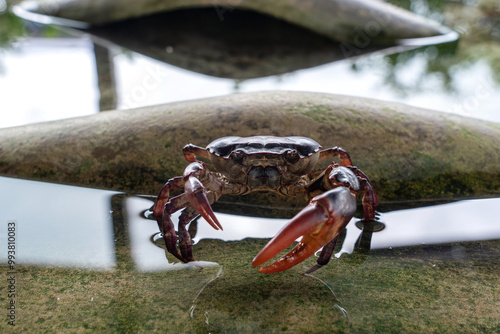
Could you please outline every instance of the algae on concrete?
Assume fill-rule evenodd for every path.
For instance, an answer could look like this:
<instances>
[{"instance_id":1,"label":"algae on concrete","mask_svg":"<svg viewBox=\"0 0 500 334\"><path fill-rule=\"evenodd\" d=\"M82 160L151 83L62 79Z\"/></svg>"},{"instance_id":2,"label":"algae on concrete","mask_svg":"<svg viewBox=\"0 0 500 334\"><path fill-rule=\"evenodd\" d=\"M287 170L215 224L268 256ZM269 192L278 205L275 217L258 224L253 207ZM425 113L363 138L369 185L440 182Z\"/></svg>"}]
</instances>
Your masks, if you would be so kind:
<instances>
[{"instance_id":1,"label":"algae on concrete","mask_svg":"<svg viewBox=\"0 0 500 334\"><path fill-rule=\"evenodd\" d=\"M238 332L267 333L279 332L330 333L355 333L372 332L395 333L447 333L494 332L500 329L500 315L498 305L499 286L498 282L500 241L469 242L374 251L367 254L345 254L309 277L298 274L314 263L314 258L284 273L263 275L250 265L251 259L267 240L247 239L239 242L224 242L216 240L203 240L194 247L198 256L220 263L220 267L147 273L118 268L110 271L101 271L23 266L18 267L18 303L16 331L25 333L53 331L80 332L110 331L123 332L169 331L179 333ZM3 321L0 327L5 332L7 324ZM6 296L2 293L0 300L4 305Z\"/></svg>"},{"instance_id":2,"label":"algae on concrete","mask_svg":"<svg viewBox=\"0 0 500 334\"><path fill-rule=\"evenodd\" d=\"M382 203L381 209L401 201L423 199L453 200L458 198L494 196L500 194L500 124L407 106L403 104L363 98L304 92L258 92L181 102L123 111L112 111L90 116L4 129L0 130L0 175L152 195L156 195L169 178L180 175L187 164L182 154L183 146L190 143L204 147L213 140L228 135L250 136L261 135L287 136L298 135L313 138L325 148L339 146L349 152L355 165L364 171L372 181ZM301 208L304 204L303 199L286 199L285 197L259 193L242 197L224 196L219 203L239 203L241 208L250 208L248 214L256 214L254 205L271 208L286 207Z\"/></svg>"}]
</instances>

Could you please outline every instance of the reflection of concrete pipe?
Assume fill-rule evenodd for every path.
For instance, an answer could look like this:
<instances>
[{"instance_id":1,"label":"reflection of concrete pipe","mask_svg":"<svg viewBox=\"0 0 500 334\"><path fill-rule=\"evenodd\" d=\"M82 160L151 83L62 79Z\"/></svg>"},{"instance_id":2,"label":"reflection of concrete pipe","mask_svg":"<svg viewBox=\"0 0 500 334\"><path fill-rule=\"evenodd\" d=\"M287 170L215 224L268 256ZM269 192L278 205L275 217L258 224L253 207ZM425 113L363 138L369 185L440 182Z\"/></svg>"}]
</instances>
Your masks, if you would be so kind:
<instances>
[{"instance_id":1,"label":"reflection of concrete pipe","mask_svg":"<svg viewBox=\"0 0 500 334\"><path fill-rule=\"evenodd\" d=\"M99 105L99 110L102 111L116 109L117 98L114 74L114 66L109 49L94 43L94 53L96 65L96 70L98 81L98 86L100 94Z\"/></svg>"},{"instance_id":2,"label":"reflection of concrete pipe","mask_svg":"<svg viewBox=\"0 0 500 334\"><path fill-rule=\"evenodd\" d=\"M96 43L107 46L117 45L169 64L192 71L218 77L233 78L239 80L281 74L375 52L388 54L413 49L419 46L449 42L451 38L457 39L459 35L449 33L434 35L430 37L408 38L401 34L400 40L382 44L377 42L378 34L385 34L379 22L381 17L371 18L365 17L366 22L363 28L352 26L355 33L349 41L329 38L310 29L253 11L233 11L226 13L222 22L212 7L185 10L171 11L98 26L86 27L84 33L92 35ZM142 85L139 89L148 91L166 79L161 76L161 69L152 68L144 77ZM97 64L103 64L103 78L107 81L107 54L103 54ZM18 7L17 14L36 21L36 17L24 15ZM134 107L126 97L120 102L127 106ZM109 110L108 105L100 110ZM101 87L101 95L105 92Z\"/></svg>"},{"instance_id":3,"label":"reflection of concrete pipe","mask_svg":"<svg viewBox=\"0 0 500 334\"><path fill-rule=\"evenodd\" d=\"M125 194L116 194L111 197L111 205L112 215L115 246L116 258L118 269L128 270L126 271L134 270L135 266L131 251L131 245L129 235L129 231L124 202L129 195Z\"/></svg>"},{"instance_id":4,"label":"reflection of concrete pipe","mask_svg":"<svg viewBox=\"0 0 500 334\"><path fill-rule=\"evenodd\" d=\"M212 15L218 18L221 23L237 9L253 11L277 18L311 30L333 39L359 47L365 47L367 43L383 44L392 43L397 40L426 37L440 35L449 31L443 26L405 10L383 2L374 0L217 0L166 0L162 1L150 0L135 1L123 0L93 1L79 0L75 1L26 1L18 6L18 12L47 15L66 20L65 24L81 25L85 23L99 25L164 12L190 8L212 8Z\"/></svg>"},{"instance_id":5,"label":"reflection of concrete pipe","mask_svg":"<svg viewBox=\"0 0 500 334\"><path fill-rule=\"evenodd\" d=\"M203 8L157 14L153 16L118 22L85 30L85 34L90 34L96 42L105 45L117 45L166 63L195 72L217 77L229 78L240 80L287 73L373 52L382 52L389 47L368 45L361 48L354 47L347 51L348 46L298 26L264 15L247 11L231 13L222 25L211 8ZM147 75L151 78L149 86L158 85L169 78L161 74L163 70L160 66L151 66L144 75L144 81L148 81ZM124 97L122 104L131 105ZM151 89L142 84L147 92Z\"/></svg>"}]
</instances>

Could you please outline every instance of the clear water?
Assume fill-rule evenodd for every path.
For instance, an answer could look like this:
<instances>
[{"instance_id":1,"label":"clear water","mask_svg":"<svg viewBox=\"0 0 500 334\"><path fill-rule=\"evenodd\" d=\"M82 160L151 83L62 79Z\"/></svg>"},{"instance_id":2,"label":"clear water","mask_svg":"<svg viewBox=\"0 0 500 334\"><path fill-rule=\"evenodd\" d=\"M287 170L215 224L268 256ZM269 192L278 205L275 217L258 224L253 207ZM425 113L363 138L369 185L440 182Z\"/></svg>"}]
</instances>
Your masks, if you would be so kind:
<instances>
[{"instance_id":1,"label":"clear water","mask_svg":"<svg viewBox=\"0 0 500 334\"><path fill-rule=\"evenodd\" d=\"M174 258L166 260L163 240L153 241L159 232L156 221L150 218L149 210L154 202L154 197L125 196L117 192L9 178L0 177L0 189L9 191L0 191L0 201L3 209L1 215L3 222L16 222L19 236L19 258L22 265L54 265L66 267L108 269L116 267L114 231L120 229L116 224L127 226L129 238L128 250L132 256L134 265L139 271L150 271L181 268L183 264L174 265ZM451 203L383 213L379 213L377 220L383 224L383 230L373 233L369 249L386 249L419 245L500 239L500 225L496 217L492 214L500 204L500 198L465 200ZM197 243L203 239L216 239L226 241L240 241L246 238L271 238L287 223L289 219L256 218L216 213L225 231L216 231L200 217L193 241ZM353 252L362 230L355 225L358 219L354 218L348 226L344 243L337 256ZM126 222L112 217L114 209L125 212ZM30 193L30 198L37 199L27 204L20 195L12 196L13 192L20 194ZM112 196L123 196L122 205L113 207ZM7 229L0 230L0 242L7 243ZM7 260L6 254L0 254L1 261ZM173 216L175 222L178 213Z\"/></svg>"}]
</instances>

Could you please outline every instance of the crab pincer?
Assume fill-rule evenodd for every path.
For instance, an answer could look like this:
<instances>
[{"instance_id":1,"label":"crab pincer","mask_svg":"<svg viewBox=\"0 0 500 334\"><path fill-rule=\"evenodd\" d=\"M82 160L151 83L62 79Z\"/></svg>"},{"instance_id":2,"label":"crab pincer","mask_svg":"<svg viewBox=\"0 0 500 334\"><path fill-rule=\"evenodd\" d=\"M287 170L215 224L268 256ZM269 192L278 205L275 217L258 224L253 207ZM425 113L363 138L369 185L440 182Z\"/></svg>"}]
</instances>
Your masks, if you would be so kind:
<instances>
[{"instance_id":1,"label":"crab pincer","mask_svg":"<svg viewBox=\"0 0 500 334\"><path fill-rule=\"evenodd\" d=\"M202 183L195 177L190 176L184 186L185 193L188 200L191 205L215 230L223 230L222 226L219 222L214 213L212 209L209 201L206 194L206 190Z\"/></svg>"},{"instance_id":2,"label":"crab pincer","mask_svg":"<svg viewBox=\"0 0 500 334\"><path fill-rule=\"evenodd\" d=\"M356 210L356 199L348 188L342 187L337 187L313 198L308 205L302 210L285 226L277 233L259 253L252 262L252 266L258 266L266 262L275 256L284 249L290 246L298 237L302 236L300 242L288 253L280 258L276 262L258 269L262 273L273 273L286 270L294 266L308 258L328 243L336 239L339 234L349 222L353 216ZM328 261L331 254L328 254L328 259L319 259L318 263L325 260Z\"/></svg>"}]
</instances>

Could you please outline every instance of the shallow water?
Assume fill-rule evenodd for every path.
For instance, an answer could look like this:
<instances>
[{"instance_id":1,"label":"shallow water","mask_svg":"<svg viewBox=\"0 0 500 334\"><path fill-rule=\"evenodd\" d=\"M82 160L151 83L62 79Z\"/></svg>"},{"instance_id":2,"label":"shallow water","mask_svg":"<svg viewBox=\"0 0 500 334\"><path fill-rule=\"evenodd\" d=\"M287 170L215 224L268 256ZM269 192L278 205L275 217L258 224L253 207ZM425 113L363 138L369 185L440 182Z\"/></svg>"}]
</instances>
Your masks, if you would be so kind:
<instances>
[{"instance_id":1,"label":"shallow water","mask_svg":"<svg viewBox=\"0 0 500 334\"><path fill-rule=\"evenodd\" d=\"M64 267L104 269L113 269L116 265L114 231L126 229L129 243L118 247L126 247L137 270L144 271L178 269L184 265L169 255L166 261L163 240L158 238L158 227L156 221L150 217L150 209L154 203L154 198L123 194L116 192L17 179L0 177L0 189L15 191L20 194L27 193L35 200L27 204L22 196L14 196L8 191L1 191L0 198L3 209L1 215L2 221L15 222L18 230L19 263L25 265L54 265ZM381 230L369 234L369 243L362 246L369 250L470 241L478 241L500 239L500 225L493 213L500 203L500 198L463 200L450 203L390 212L378 213L377 220L382 226ZM270 239L290 220L239 216L216 213L224 231L215 230L201 218L197 221L193 240L195 244L204 239L215 239L225 241L239 241L249 238ZM343 245L336 256L353 253L363 233L357 217L349 223ZM1 230L0 235L4 243L7 239L6 230ZM6 260L6 254L0 254L0 259ZM179 217L177 212L173 217L173 222Z\"/></svg>"}]
</instances>

